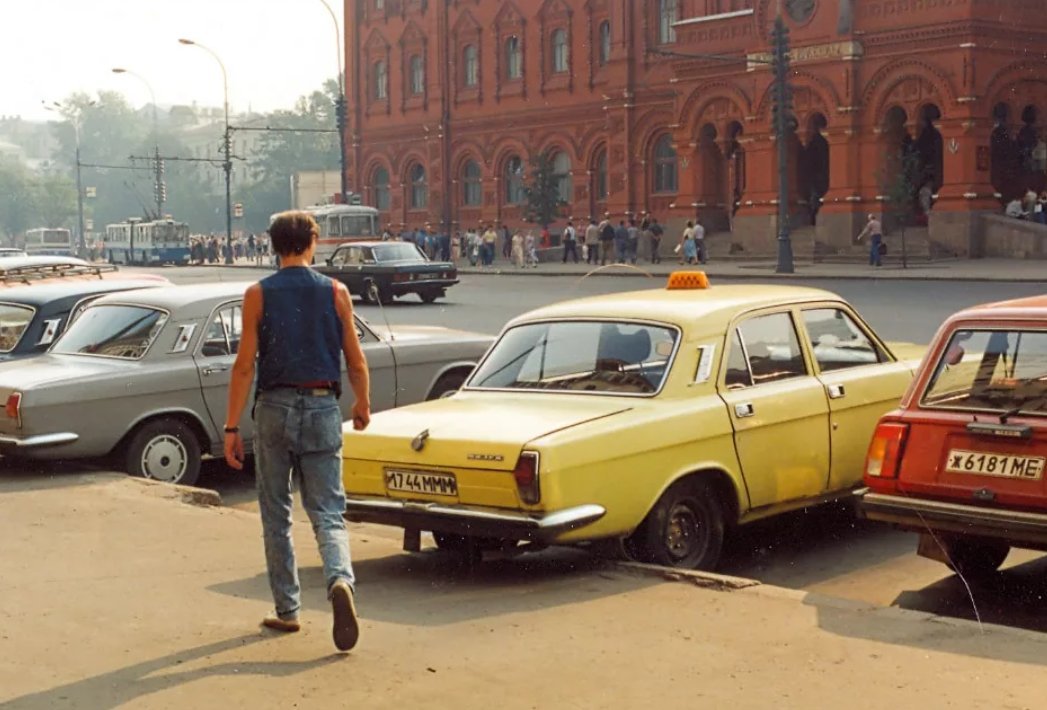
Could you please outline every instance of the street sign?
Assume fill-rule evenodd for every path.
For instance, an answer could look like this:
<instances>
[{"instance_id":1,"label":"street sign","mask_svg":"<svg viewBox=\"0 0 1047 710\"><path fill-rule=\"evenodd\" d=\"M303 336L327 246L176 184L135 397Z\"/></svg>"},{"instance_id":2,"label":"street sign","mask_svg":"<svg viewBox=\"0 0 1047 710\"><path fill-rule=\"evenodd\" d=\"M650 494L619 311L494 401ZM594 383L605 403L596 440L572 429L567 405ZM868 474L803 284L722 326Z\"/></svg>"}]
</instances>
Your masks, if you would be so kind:
<instances>
[{"instance_id":1,"label":"street sign","mask_svg":"<svg viewBox=\"0 0 1047 710\"><path fill-rule=\"evenodd\" d=\"M88 198L96 198L96 187L92 186L86 186L85 189L85 196Z\"/></svg>"},{"instance_id":2,"label":"street sign","mask_svg":"<svg viewBox=\"0 0 1047 710\"><path fill-rule=\"evenodd\" d=\"M233 206L233 216L237 218L242 218L244 212L242 203L235 203Z\"/></svg>"},{"instance_id":3,"label":"street sign","mask_svg":"<svg viewBox=\"0 0 1047 710\"><path fill-rule=\"evenodd\" d=\"M85 229L89 231L94 229L94 224L92 219L86 219L85 222Z\"/></svg>"}]
</instances>

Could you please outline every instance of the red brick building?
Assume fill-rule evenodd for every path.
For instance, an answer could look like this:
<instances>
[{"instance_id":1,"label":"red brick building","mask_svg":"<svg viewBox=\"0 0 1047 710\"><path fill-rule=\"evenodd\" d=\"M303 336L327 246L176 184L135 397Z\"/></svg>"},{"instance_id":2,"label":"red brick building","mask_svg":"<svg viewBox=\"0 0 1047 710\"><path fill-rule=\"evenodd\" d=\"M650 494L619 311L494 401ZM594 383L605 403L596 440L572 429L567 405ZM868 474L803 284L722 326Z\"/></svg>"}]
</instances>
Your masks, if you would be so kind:
<instances>
[{"instance_id":1,"label":"red brick building","mask_svg":"<svg viewBox=\"0 0 1047 710\"><path fill-rule=\"evenodd\" d=\"M769 38L778 0L346 0L351 182L393 227L447 224L462 229L480 222L520 224L522 191L531 157L542 151L551 155L571 217L609 214L617 218L649 210L675 228L697 214L708 227L713 252L773 253L776 230L777 153L771 129ZM885 184L894 180L903 144L915 158L910 177L918 213L917 189L926 182L935 196L928 215L917 215L914 237L935 250L969 256L984 253L984 214L1000 212L1001 200L1044 186L1047 169L1047 4L1042 0L781 0L792 41L795 131L790 137L791 206L797 253L849 251L866 213L881 211ZM719 56L681 57L668 52Z\"/></svg>"}]
</instances>

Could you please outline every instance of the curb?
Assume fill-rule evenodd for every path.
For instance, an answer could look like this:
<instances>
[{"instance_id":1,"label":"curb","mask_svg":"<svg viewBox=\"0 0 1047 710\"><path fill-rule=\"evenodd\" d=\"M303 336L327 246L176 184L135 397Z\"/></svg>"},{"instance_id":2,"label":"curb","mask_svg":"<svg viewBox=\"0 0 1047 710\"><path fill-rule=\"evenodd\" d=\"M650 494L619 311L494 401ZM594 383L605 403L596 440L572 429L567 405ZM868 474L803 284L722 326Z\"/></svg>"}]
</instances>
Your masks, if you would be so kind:
<instances>
[{"instance_id":1,"label":"curb","mask_svg":"<svg viewBox=\"0 0 1047 710\"><path fill-rule=\"evenodd\" d=\"M132 482L143 487L156 497L170 499L176 499L183 503L201 507L222 507L222 500L220 494L215 490L172 484L137 478L127 478Z\"/></svg>"}]
</instances>

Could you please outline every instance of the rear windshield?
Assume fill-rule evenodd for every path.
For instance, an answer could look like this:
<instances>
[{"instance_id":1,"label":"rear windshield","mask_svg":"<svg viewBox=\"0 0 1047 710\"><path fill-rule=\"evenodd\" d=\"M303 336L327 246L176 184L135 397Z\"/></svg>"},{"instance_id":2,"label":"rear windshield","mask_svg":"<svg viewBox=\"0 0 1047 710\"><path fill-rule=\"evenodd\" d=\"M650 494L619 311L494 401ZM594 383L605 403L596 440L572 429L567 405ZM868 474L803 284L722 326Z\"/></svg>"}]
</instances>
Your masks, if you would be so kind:
<instances>
[{"instance_id":1,"label":"rear windshield","mask_svg":"<svg viewBox=\"0 0 1047 710\"><path fill-rule=\"evenodd\" d=\"M670 368L678 336L677 331L667 327L628 322L570 321L525 324L512 328L503 335L469 381L469 388L541 390L579 393L654 394L659 390Z\"/></svg>"},{"instance_id":2,"label":"rear windshield","mask_svg":"<svg viewBox=\"0 0 1047 710\"><path fill-rule=\"evenodd\" d=\"M0 353L9 353L16 348L34 316L34 309L14 304L0 303Z\"/></svg>"},{"instance_id":3,"label":"rear windshield","mask_svg":"<svg viewBox=\"0 0 1047 710\"><path fill-rule=\"evenodd\" d=\"M960 330L953 334L938 363L922 399L922 404L927 407L1047 415L1047 332L1026 330Z\"/></svg>"},{"instance_id":4,"label":"rear windshield","mask_svg":"<svg viewBox=\"0 0 1047 710\"><path fill-rule=\"evenodd\" d=\"M374 247L374 252L376 260L380 262L397 261L407 260L414 261L426 261L427 257L413 244L404 242L399 243L390 243L384 244Z\"/></svg>"},{"instance_id":5,"label":"rear windshield","mask_svg":"<svg viewBox=\"0 0 1047 710\"><path fill-rule=\"evenodd\" d=\"M167 314L155 309L139 306L116 305L90 306L74 321L53 347L52 352L91 355L125 359L139 359L143 357L167 320Z\"/></svg>"}]
</instances>

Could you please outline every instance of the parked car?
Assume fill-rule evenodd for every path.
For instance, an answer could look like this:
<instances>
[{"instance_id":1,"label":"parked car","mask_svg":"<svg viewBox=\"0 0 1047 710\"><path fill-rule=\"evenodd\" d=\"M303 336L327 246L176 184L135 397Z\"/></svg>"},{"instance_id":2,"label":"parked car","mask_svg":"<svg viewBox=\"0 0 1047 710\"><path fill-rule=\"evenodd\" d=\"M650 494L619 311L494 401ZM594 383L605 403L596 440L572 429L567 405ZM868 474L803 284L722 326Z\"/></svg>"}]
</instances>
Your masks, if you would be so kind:
<instances>
[{"instance_id":1,"label":"parked car","mask_svg":"<svg viewBox=\"0 0 1047 710\"><path fill-rule=\"evenodd\" d=\"M192 484L198 476L202 456L220 455L228 385L241 334L241 303L247 282L170 286L102 296L85 309L45 355L26 361L0 364L0 400L7 404L0 422L0 455L39 459L81 459L115 455L120 466L130 473L173 483ZM357 317L357 327L371 371L371 405L376 411L443 395L458 389L493 339L489 336L437 328L403 326L376 329ZM249 448L252 431L249 407L239 425ZM341 405L346 416L353 399L346 380Z\"/></svg>"},{"instance_id":2,"label":"parked car","mask_svg":"<svg viewBox=\"0 0 1047 710\"><path fill-rule=\"evenodd\" d=\"M323 266L314 267L318 271L345 284L353 295L360 296L363 302L389 304L396 297L415 292L426 304L446 295L447 288L459 282L454 263L432 261L415 245L408 242L386 241L343 243Z\"/></svg>"},{"instance_id":3,"label":"parked car","mask_svg":"<svg viewBox=\"0 0 1047 710\"><path fill-rule=\"evenodd\" d=\"M0 291L0 361L14 360L44 353L75 317L94 300L109 293L160 286L163 282L150 279L58 281L50 280L37 285L15 287Z\"/></svg>"},{"instance_id":4,"label":"parked car","mask_svg":"<svg viewBox=\"0 0 1047 710\"><path fill-rule=\"evenodd\" d=\"M451 397L376 415L365 433L345 429L344 479L350 519L405 527L408 550L418 531L431 531L443 547L512 546L521 541L544 544L623 539L638 558L659 564L708 569L716 567L725 537L736 525L852 494L862 476L865 448L880 415L894 407L910 382L919 346L886 344L843 299L826 291L784 286L709 286L704 274L684 272L672 275L669 287L565 302L534 311L510 322L460 392Z\"/></svg>"},{"instance_id":5,"label":"parked car","mask_svg":"<svg viewBox=\"0 0 1047 710\"><path fill-rule=\"evenodd\" d=\"M1047 340L1047 296L974 307L952 316L941 327L919 372L898 408L883 416L868 451L864 480L868 488L860 493L860 510L869 519L884 521L919 534L918 554L944 563L964 575L983 576L999 570L1012 546L1047 551Z\"/></svg>"},{"instance_id":6,"label":"parked car","mask_svg":"<svg viewBox=\"0 0 1047 710\"><path fill-rule=\"evenodd\" d=\"M60 281L68 282L75 281L119 280L129 279L154 281L160 283L170 283L166 278L158 275L122 272L117 267L106 264L96 264L75 257L46 255L38 256L12 257L0 259L0 288L6 288Z\"/></svg>"}]
</instances>

